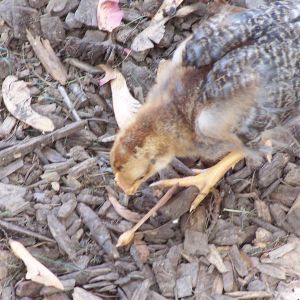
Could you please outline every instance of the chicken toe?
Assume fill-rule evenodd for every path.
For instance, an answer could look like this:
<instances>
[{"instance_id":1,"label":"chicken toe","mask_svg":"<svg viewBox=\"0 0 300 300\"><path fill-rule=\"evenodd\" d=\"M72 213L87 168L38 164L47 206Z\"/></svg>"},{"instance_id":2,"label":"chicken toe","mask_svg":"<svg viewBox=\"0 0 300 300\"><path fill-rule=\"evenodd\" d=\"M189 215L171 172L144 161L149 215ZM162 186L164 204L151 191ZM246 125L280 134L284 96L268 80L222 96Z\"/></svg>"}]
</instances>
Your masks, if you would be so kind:
<instances>
[{"instance_id":1,"label":"chicken toe","mask_svg":"<svg viewBox=\"0 0 300 300\"><path fill-rule=\"evenodd\" d=\"M245 157L245 154L241 151L233 151L226 156L220 161L215 165L205 170L198 175L181 178L170 179L168 180L162 180L154 183L150 186L155 186L170 187L176 184L181 187L196 186L200 191L198 196L196 197L191 206L190 211L193 211L202 201L210 192L213 187L220 181L229 169L234 167L236 163L237 163Z\"/></svg>"}]
</instances>

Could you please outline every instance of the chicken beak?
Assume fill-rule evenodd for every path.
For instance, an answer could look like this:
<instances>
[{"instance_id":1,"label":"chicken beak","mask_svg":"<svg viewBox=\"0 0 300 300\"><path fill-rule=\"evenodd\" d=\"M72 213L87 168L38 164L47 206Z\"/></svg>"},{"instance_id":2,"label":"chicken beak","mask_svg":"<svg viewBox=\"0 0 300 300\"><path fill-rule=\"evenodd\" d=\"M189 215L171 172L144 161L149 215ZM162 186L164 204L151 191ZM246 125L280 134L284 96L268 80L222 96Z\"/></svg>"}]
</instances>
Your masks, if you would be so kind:
<instances>
[{"instance_id":1,"label":"chicken beak","mask_svg":"<svg viewBox=\"0 0 300 300\"><path fill-rule=\"evenodd\" d=\"M119 174L120 173L116 173L115 175L115 179L120 188L128 195L133 195L137 190L139 186L139 184L138 182L133 185L134 186L129 186L127 185Z\"/></svg>"}]
</instances>

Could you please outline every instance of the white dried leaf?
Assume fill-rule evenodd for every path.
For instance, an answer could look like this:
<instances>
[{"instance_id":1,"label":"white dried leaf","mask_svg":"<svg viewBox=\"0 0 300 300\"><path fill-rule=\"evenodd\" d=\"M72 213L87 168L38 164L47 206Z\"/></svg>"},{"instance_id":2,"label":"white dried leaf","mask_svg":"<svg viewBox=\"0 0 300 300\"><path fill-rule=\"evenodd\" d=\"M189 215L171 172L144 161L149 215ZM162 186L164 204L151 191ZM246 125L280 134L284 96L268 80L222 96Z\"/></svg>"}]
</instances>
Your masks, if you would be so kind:
<instances>
[{"instance_id":1,"label":"white dried leaf","mask_svg":"<svg viewBox=\"0 0 300 300\"><path fill-rule=\"evenodd\" d=\"M60 290L64 290L63 284L61 282L53 273L37 260L31 255L28 251L19 241L9 240L9 244L14 254L22 260L26 266L27 270L26 279L48 286L54 287Z\"/></svg>"},{"instance_id":2,"label":"white dried leaf","mask_svg":"<svg viewBox=\"0 0 300 300\"><path fill-rule=\"evenodd\" d=\"M122 128L127 125L132 118L134 114L138 111L141 106L140 102L131 95L127 86L126 81L124 77L117 69L113 69L106 65L100 65L99 67L103 69L106 72L106 76L113 78L110 82L112 94L113 106L116 121L119 127Z\"/></svg>"},{"instance_id":3,"label":"white dried leaf","mask_svg":"<svg viewBox=\"0 0 300 300\"><path fill-rule=\"evenodd\" d=\"M48 118L39 114L31 108L31 102L30 91L25 81L20 80L15 76L6 76L2 86L2 91L4 103L7 109L14 117L35 128L43 132L49 132L55 129L53 122Z\"/></svg>"}]
</instances>

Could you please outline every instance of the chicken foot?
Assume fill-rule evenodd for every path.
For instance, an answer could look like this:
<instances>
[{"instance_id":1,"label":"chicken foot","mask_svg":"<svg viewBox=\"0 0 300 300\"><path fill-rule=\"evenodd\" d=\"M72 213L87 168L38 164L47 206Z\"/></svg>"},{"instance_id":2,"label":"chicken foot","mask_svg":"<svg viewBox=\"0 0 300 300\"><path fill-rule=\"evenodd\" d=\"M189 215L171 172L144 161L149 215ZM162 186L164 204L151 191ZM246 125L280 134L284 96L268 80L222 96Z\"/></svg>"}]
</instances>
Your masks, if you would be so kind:
<instances>
[{"instance_id":1,"label":"chicken foot","mask_svg":"<svg viewBox=\"0 0 300 300\"><path fill-rule=\"evenodd\" d=\"M201 171L198 175L181 178L170 179L168 180L162 180L154 183L150 186L156 186L169 187L178 184L178 186L183 187L196 186L200 192L191 205L190 211L193 211L203 200L210 192L213 187L221 180L228 170L232 168L241 160L246 156L242 151L237 150L231 152L215 165L207 169Z\"/></svg>"}]
</instances>

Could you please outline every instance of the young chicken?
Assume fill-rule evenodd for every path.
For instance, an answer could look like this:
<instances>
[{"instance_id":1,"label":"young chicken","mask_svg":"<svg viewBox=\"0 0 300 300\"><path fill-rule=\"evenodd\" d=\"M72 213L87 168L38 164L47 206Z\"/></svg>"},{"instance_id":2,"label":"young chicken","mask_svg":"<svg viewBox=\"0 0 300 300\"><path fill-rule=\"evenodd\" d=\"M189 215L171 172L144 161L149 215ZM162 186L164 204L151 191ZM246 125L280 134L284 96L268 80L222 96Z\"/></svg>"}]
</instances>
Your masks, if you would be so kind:
<instances>
[{"instance_id":1,"label":"young chicken","mask_svg":"<svg viewBox=\"0 0 300 300\"><path fill-rule=\"evenodd\" d=\"M298 20L300 15L300 1L277 1L270 5L234 14L226 13L219 14L204 22L196 33L177 50L171 66L149 93L147 101L127 127L120 131L111 152L111 163L117 183L128 194L134 194L140 185L159 170L163 168L175 157L190 157L194 156L212 160L221 160L214 166L199 173L195 176L178 179L164 180L156 183L163 186L170 186L177 183L184 187L194 185L199 188L200 193L193 203L191 209L195 208L199 204L230 168L252 151L261 151L272 135L272 131L279 127L281 123L295 106L296 102L299 98L300 76L299 62L300 58L300 32Z\"/></svg>"}]
</instances>

